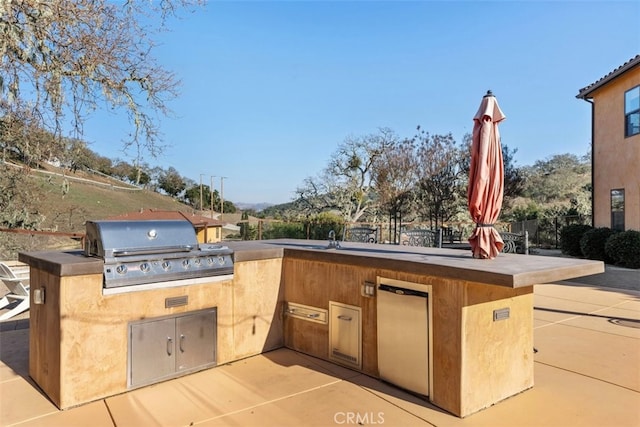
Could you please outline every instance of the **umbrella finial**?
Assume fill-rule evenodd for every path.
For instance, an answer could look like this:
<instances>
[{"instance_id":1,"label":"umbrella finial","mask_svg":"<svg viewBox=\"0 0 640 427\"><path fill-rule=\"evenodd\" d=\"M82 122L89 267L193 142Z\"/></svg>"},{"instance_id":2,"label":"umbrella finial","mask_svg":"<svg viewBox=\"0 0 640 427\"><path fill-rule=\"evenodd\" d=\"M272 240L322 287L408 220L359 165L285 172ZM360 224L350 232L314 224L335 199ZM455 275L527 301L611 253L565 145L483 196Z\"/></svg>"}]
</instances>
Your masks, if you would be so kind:
<instances>
[{"instance_id":1,"label":"umbrella finial","mask_svg":"<svg viewBox=\"0 0 640 427\"><path fill-rule=\"evenodd\" d=\"M488 90L486 94L486 95L483 96L486 97L494 96L491 90Z\"/></svg>"}]
</instances>

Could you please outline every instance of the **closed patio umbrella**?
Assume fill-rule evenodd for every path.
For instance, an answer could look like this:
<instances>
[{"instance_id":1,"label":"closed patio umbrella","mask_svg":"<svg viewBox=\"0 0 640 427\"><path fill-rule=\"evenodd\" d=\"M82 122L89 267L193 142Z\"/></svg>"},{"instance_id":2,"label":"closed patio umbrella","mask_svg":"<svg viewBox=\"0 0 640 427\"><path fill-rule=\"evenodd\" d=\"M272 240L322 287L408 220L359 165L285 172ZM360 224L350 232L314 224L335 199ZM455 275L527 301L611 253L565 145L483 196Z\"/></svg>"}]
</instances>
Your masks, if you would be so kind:
<instances>
[{"instance_id":1,"label":"closed patio umbrella","mask_svg":"<svg viewBox=\"0 0 640 427\"><path fill-rule=\"evenodd\" d=\"M504 243L494 225L498 218L502 207L504 184L504 167L498 125L505 117L492 93L489 90L483 98L480 106L473 119L474 123L468 193L468 208L471 216L476 226L469 240L474 258L491 259L496 257L503 247Z\"/></svg>"}]
</instances>

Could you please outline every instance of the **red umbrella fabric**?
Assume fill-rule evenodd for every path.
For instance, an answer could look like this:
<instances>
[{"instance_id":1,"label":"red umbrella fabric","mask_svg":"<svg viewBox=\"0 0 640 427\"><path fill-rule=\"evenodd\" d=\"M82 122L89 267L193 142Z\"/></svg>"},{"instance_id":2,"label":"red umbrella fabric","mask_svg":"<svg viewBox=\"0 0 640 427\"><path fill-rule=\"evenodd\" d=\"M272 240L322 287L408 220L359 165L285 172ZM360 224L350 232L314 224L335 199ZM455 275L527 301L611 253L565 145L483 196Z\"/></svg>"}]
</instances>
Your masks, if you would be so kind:
<instances>
[{"instance_id":1,"label":"red umbrella fabric","mask_svg":"<svg viewBox=\"0 0 640 427\"><path fill-rule=\"evenodd\" d=\"M469 239L474 258L489 259L495 258L505 245L494 225L498 218L502 207L504 184L504 167L498 125L505 117L492 93L489 90L483 98L480 106L473 119L474 123L468 193L468 209L476 227Z\"/></svg>"}]
</instances>

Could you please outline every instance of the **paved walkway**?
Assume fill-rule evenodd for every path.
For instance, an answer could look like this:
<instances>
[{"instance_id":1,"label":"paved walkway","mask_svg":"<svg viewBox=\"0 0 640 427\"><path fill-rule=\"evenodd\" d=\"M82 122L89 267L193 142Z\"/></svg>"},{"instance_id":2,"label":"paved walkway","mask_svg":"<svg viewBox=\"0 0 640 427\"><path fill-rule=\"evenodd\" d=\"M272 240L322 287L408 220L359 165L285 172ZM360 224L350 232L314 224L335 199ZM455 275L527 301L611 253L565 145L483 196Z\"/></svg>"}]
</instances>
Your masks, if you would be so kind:
<instances>
[{"instance_id":1,"label":"paved walkway","mask_svg":"<svg viewBox=\"0 0 640 427\"><path fill-rule=\"evenodd\" d=\"M463 419L451 415L428 403L385 383L319 359L285 349L281 349L60 412L39 390L28 377L28 319L0 323L0 426L194 426L323 426L346 425L423 426L581 426L640 427L640 283L633 283L640 275L625 275L623 286L613 282L609 270L598 278L591 276L579 281L598 283L560 283L535 286L534 303L535 386L531 389Z\"/></svg>"}]
</instances>

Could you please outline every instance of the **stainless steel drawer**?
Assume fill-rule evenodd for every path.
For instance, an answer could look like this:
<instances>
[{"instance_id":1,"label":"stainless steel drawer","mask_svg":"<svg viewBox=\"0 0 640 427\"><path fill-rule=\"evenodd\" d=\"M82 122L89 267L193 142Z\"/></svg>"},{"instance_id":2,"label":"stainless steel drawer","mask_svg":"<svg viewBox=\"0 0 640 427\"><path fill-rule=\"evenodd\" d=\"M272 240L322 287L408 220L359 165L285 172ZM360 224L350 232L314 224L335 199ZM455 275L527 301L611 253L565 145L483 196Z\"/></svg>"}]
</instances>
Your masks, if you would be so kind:
<instances>
[{"instance_id":1,"label":"stainless steel drawer","mask_svg":"<svg viewBox=\"0 0 640 427\"><path fill-rule=\"evenodd\" d=\"M328 310L315 307L308 306L296 303L287 302L285 305L284 310L285 315L306 320L323 324L328 324Z\"/></svg>"}]
</instances>

